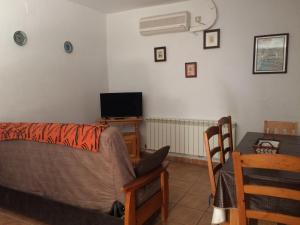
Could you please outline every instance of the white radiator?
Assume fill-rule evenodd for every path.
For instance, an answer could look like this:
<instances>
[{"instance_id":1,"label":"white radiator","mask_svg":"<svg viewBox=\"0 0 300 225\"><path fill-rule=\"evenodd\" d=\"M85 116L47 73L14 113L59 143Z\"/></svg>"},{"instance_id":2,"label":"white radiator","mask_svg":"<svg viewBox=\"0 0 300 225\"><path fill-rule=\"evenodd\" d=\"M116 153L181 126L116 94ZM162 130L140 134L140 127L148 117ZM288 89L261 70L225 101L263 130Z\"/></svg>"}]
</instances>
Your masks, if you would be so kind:
<instances>
[{"instance_id":1,"label":"white radiator","mask_svg":"<svg viewBox=\"0 0 300 225\"><path fill-rule=\"evenodd\" d=\"M146 143L145 148L151 150L156 150L165 145L170 145L170 152L185 155L191 156L202 157L206 156L204 146L203 134L205 130L209 127L217 124L217 121L208 120L190 119L180 119L158 118L146 118ZM236 125L234 124L232 125L233 133L233 142L235 147L235 141ZM217 139L215 141L217 144Z\"/></svg>"}]
</instances>

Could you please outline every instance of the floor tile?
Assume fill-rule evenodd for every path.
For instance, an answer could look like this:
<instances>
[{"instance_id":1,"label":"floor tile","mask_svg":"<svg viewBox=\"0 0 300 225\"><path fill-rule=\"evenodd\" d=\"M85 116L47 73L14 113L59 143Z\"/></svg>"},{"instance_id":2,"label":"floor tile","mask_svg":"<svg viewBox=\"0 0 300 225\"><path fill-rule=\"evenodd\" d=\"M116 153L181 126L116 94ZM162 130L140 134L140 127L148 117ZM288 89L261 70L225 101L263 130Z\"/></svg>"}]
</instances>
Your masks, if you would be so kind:
<instances>
[{"instance_id":1,"label":"floor tile","mask_svg":"<svg viewBox=\"0 0 300 225\"><path fill-rule=\"evenodd\" d=\"M200 220L197 225L210 225L211 223L212 215L213 214L209 212L205 212L202 216Z\"/></svg>"},{"instance_id":2,"label":"floor tile","mask_svg":"<svg viewBox=\"0 0 300 225\"><path fill-rule=\"evenodd\" d=\"M169 221L165 223L158 221L160 222L158 222L153 225L183 225L175 222L169 222Z\"/></svg>"},{"instance_id":3,"label":"floor tile","mask_svg":"<svg viewBox=\"0 0 300 225\"><path fill-rule=\"evenodd\" d=\"M206 211L209 212L213 213L211 212L213 212L213 206L211 204Z\"/></svg>"},{"instance_id":4,"label":"floor tile","mask_svg":"<svg viewBox=\"0 0 300 225\"><path fill-rule=\"evenodd\" d=\"M186 207L203 211L205 211L209 208L208 201L208 196L206 195L204 195L198 192L198 195L197 193L193 194L187 194L178 202L178 206L179 205Z\"/></svg>"},{"instance_id":5,"label":"floor tile","mask_svg":"<svg viewBox=\"0 0 300 225\"><path fill-rule=\"evenodd\" d=\"M0 224L3 225L1 224L6 224L10 222L13 222L15 220L11 218L4 215L0 215Z\"/></svg>"},{"instance_id":6,"label":"floor tile","mask_svg":"<svg viewBox=\"0 0 300 225\"><path fill-rule=\"evenodd\" d=\"M168 220L169 222L178 223L184 225L196 225L200 219L204 211L188 208L183 206L177 205L171 212Z\"/></svg>"},{"instance_id":7,"label":"floor tile","mask_svg":"<svg viewBox=\"0 0 300 225\"><path fill-rule=\"evenodd\" d=\"M197 193L202 194L208 196L211 194L211 190L209 181L205 180L200 180L196 181L188 191L189 194L199 194Z\"/></svg>"},{"instance_id":8,"label":"floor tile","mask_svg":"<svg viewBox=\"0 0 300 225\"><path fill-rule=\"evenodd\" d=\"M184 190L185 193L187 191L193 186L194 182L195 181L186 181L174 178L170 178L169 183L170 188L179 188L183 190Z\"/></svg>"},{"instance_id":9,"label":"floor tile","mask_svg":"<svg viewBox=\"0 0 300 225\"><path fill-rule=\"evenodd\" d=\"M170 203L176 204L174 203L176 203L183 198L186 192L185 191L185 190L180 188L170 187L169 194L169 199Z\"/></svg>"},{"instance_id":10,"label":"floor tile","mask_svg":"<svg viewBox=\"0 0 300 225\"><path fill-rule=\"evenodd\" d=\"M34 224L29 224L19 221L11 221L11 222L3 224L0 225L36 225Z\"/></svg>"}]
</instances>

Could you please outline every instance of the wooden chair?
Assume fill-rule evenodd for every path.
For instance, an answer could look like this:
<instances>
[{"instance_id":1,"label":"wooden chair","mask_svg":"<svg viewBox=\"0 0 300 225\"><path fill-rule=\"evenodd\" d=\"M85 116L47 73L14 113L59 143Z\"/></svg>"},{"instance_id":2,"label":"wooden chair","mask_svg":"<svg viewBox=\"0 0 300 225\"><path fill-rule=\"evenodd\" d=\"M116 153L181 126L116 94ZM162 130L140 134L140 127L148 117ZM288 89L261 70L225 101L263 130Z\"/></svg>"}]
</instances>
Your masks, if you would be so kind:
<instances>
[{"instance_id":1,"label":"wooden chair","mask_svg":"<svg viewBox=\"0 0 300 225\"><path fill-rule=\"evenodd\" d=\"M208 172L210 181L211 189L211 193L212 197L214 197L216 192L216 184L215 175L222 167L224 163L223 159L224 159L221 149L220 138L219 139L220 134L218 126L213 126L209 128L204 132L204 136L205 148L207 157L208 165ZM212 159L215 154L216 154L219 153L220 155L220 162L216 163L213 163ZM210 142L213 138L217 138L216 137L218 138L217 145L216 147L211 147ZM216 164L215 166L213 165Z\"/></svg>"},{"instance_id":2,"label":"wooden chair","mask_svg":"<svg viewBox=\"0 0 300 225\"><path fill-rule=\"evenodd\" d=\"M169 194L169 182L168 184L169 175L167 170L168 162L164 162L160 167L154 170L148 174L140 177L134 180L130 183L124 186L123 190L125 193L125 212L124 225L142 225L156 212L160 209L162 221L166 223L168 216ZM160 190L144 203L138 207L136 204L136 192L148 184L152 182L157 179L161 180L160 181Z\"/></svg>"},{"instance_id":3,"label":"wooden chair","mask_svg":"<svg viewBox=\"0 0 300 225\"><path fill-rule=\"evenodd\" d=\"M233 140L232 125L231 116L227 116L229 117L222 117L222 118L218 120L218 125L220 130L221 148L221 149L223 153L223 158L224 156L223 162L225 162L226 155L227 153L230 154L233 152ZM227 139L228 141L228 145L226 148L225 145ZM227 132L225 134L224 129L225 127L227 130Z\"/></svg>"},{"instance_id":4,"label":"wooden chair","mask_svg":"<svg viewBox=\"0 0 300 225\"><path fill-rule=\"evenodd\" d=\"M295 135L297 134L298 124L297 122L276 121L264 121L264 133L271 134L280 134L291 135Z\"/></svg>"},{"instance_id":5,"label":"wooden chair","mask_svg":"<svg viewBox=\"0 0 300 225\"><path fill-rule=\"evenodd\" d=\"M287 171L293 172L300 173L300 157L291 156L287 155L283 155L277 154L278 155L265 154L267 155L259 154L250 154L242 155L238 152L233 152L233 157L235 178L236 188L237 204L239 217L239 225L247 225L247 219L255 219L271 221L276 223L280 223L290 225L300 225L300 217L296 217L277 213L255 210L250 210L245 208L245 194L258 195L277 197L282 198L295 200L300 201L300 191L284 188L280 188L271 186L253 185L245 185L243 179L243 168L252 168L271 169Z\"/></svg>"},{"instance_id":6,"label":"wooden chair","mask_svg":"<svg viewBox=\"0 0 300 225\"><path fill-rule=\"evenodd\" d=\"M223 154L221 150L220 135L219 127L217 126L213 126L209 128L204 132L204 136L205 148L207 157L208 167L208 171L211 188L211 195L208 200L210 200L215 197L216 189L216 178L215 176L217 172L221 169L224 163L223 158L224 160ZM213 162L212 160L213 156L218 153L220 154L219 161L220 162ZM217 143L217 146L213 147L212 148L210 143L214 138L214 143ZM227 221L219 225L229 225L229 221ZM232 217L231 213L230 215L230 219L229 219L231 222Z\"/></svg>"}]
</instances>

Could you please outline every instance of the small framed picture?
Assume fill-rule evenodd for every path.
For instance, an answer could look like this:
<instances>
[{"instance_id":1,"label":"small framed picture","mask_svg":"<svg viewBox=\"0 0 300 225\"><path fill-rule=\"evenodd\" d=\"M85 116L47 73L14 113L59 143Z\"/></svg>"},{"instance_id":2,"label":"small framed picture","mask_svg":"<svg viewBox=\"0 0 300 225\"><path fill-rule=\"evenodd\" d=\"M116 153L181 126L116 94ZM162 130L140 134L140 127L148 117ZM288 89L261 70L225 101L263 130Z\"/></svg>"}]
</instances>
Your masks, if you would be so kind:
<instances>
[{"instance_id":1,"label":"small framed picture","mask_svg":"<svg viewBox=\"0 0 300 225\"><path fill-rule=\"evenodd\" d=\"M158 47L154 48L154 56L155 62L162 62L167 60L166 51L166 47Z\"/></svg>"},{"instance_id":2,"label":"small framed picture","mask_svg":"<svg viewBox=\"0 0 300 225\"><path fill-rule=\"evenodd\" d=\"M254 37L253 70L253 74L268 74L287 73L288 48L289 36L287 32L282 34L277 34L257 36Z\"/></svg>"},{"instance_id":3,"label":"small framed picture","mask_svg":"<svg viewBox=\"0 0 300 225\"><path fill-rule=\"evenodd\" d=\"M197 77L197 62L187 62L189 63L185 63L185 77L188 78L193 78Z\"/></svg>"},{"instance_id":4,"label":"small framed picture","mask_svg":"<svg viewBox=\"0 0 300 225\"><path fill-rule=\"evenodd\" d=\"M203 40L204 45L203 47L204 49L219 48L220 46L220 29L214 29L212 30L205 30L204 33L204 42Z\"/></svg>"}]
</instances>

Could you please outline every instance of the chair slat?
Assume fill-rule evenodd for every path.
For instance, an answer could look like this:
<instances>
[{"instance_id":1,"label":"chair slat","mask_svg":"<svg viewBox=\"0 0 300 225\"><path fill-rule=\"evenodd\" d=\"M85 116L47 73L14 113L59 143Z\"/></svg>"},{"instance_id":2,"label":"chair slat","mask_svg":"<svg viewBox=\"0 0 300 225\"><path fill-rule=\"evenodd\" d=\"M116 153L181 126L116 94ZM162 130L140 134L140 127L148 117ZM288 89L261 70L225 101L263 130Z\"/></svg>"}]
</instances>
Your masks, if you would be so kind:
<instances>
[{"instance_id":1,"label":"chair slat","mask_svg":"<svg viewBox=\"0 0 300 225\"><path fill-rule=\"evenodd\" d=\"M275 155L269 154L259 154L260 157L255 157L258 155L254 154L250 154L246 155L242 155L241 158L242 167L268 169L281 170L293 172L300 172L300 166L299 159L298 157L280 154L273 154Z\"/></svg>"},{"instance_id":2,"label":"chair slat","mask_svg":"<svg viewBox=\"0 0 300 225\"><path fill-rule=\"evenodd\" d=\"M231 152L231 148L230 147L226 147L228 148L225 148L223 152L224 152L224 156L227 152Z\"/></svg>"},{"instance_id":3,"label":"chair slat","mask_svg":"<svg viewBox=\"0 0 300 225\"><path fill-rule=\"evenodd\" d=\"M270 186L252 185L244 185L244 193L250 194L261 195L277 197L295 200L300 201L300 191L290 189L274 187Z\"/></svg>"},{"instance_id":4,"label":"chair slat","mask_svg":"<svg viewBox=\"0 0 300 225\"><path fill-rule=\"evenodd\" d=\"M218 123L220 135L219 138L222 140L219 140L220 142L221 149L223 158L223 162L225 162L226 154L227 153L231 153L233 150L233 138L232 127L232 123L231 116L226 116L228 117L222 117L222 118L218 120ZM228 141L228 145L229 151L226 151L225 153L225 145L227 139ZM227 127L227 133L223 133L223 128L224 128Z\"/></svg>"},{"instance_id":5,"label":"chair slat","mask_svg":"<svg viewBox=\"0 0 300 225\"><path fill-rule=\"evenodd\" d=\"M220 146L218 146L210 150L210 156L213 157L216 153L221 152L221 150Z\"/></svg>"},{"instance_id":6,"label":"chair slat","mask_svg":"<svg viewBox=\"0 0 300 225\"><path fill-rule=\"evenodd\" d=\"M216 165L213 169L214 176L220 169L221 169L223 165L220 163Z\"/></svg>"},{"instance_id":7,"label":"chair slat","mask_svg":"<svg viewBox=\"0 0 300 225\"><path fill-rule=\"evenodd\" d=\"M228 133L224 134L222 136L223 142L226 138L230 138L232 136Z\"/></svg>"},{"instance_id":8,"label":"chair slat","mask_svg":"<svg viewBox=\"0 0 300 225\"><path fill-rule=\"evenodd\" d=\"M217 135L218 135L219 131L219 127L217 126L212 126L208 128L205 132L207 136L208 140L209 139L214 136Z\"/></svg>"},{"instance_id":9,"label":"chair slat","mask_svg":"<svg viewBox=\"0 0 300 225\"><path fill-rule=\"evenodd\" d=\"M243 172L243 168L257 168L272 169L288 171L293 172L300 173L300 157L285 155L256 154L244 155L241 156L240 152L236 151L232 153L234 165L234 169L236 185L236 192L237 202L239 217L239 225L246 225L249 218L271 221L284 224L293 225L300 225L300 217L298 217L262 211L245 209L245 193L255 195L260 195L283 198L293 200L300 201L300 191L292 189L283 188L258 185L244 185Z\"/></svg>"},{"instance_id":10,"label":"chair slat","mask_svg":"<svg viewBox=\"0 0 300 225\"><path fill-rule=\"evenodd\" d=\"M297 135L298 125L298 123L296 122L278 121L264 121L264 132L270 134L274 134L293 135Z\"/></svg>"},{"instance_id":11,"label":"chair slat","mask_svg":"<svg viewBox=\"0 0 300 225\"><path fill-rule=\"evenodd\" d=\"M250 210L246 210L246 217L249 218L263 220L272 221L272 222L284 224L289 225L299 225L300 223L300 217L296 217L282 214L276 213L266 212L262 211Z\"/></svg>"},{"instance_id":12,"label":"chair slat","mask_svg":"<svg viewBox=\"0 0 300 225\"><path fill-rule=\"evenodd\" d=\"M215 175L218 170L222 167L223 162L221 159L223 159L223 158L220 146L212 147L210 145L210 140L216 137L217 135L219 139L219 127L217 126L211 126L213 127L209 127L204 133L204 137L205 149L207 157L207 161L209 178L211 187L211 193L213 197L214 197L216 190L216 180ZM212 157L219 152L220 152L220 162L217 166L214 167L214 162L213 164ZM218 143L219 145L219 140Z\"/></svg>"}]
</instances>

